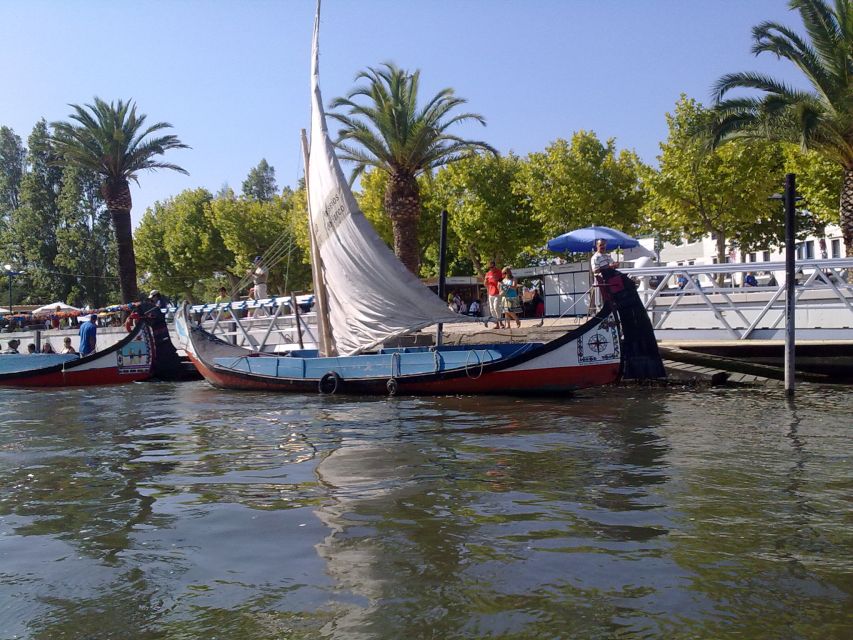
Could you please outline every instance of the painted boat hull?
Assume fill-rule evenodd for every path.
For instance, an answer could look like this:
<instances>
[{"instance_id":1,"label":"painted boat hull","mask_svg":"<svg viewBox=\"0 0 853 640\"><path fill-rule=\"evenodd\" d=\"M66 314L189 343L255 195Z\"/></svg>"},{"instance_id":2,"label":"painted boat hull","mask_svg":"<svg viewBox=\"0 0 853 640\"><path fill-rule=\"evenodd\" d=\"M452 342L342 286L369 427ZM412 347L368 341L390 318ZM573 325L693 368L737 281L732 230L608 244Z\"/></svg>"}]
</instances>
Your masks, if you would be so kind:
<instances>
[{"instance_id":1,"label":"painted boat hull","mask_svg":"<svg viewBox=\"0 0 853 640\"><path fill-rule=\"evenodd\" d=\"M0 386L33 388L38 387L97 386L119 384L147 380L152 376L155 352L154 345L150 330L146 324L140 323L125 337L117 343L102 351L98 351L85 357L58 363L47 357L50 363L45 366L41 364L39 354L14 356L0 355L0 358L19 358L33 366L29 369L0 373Z\"/></svg>"},{"instance_id":2,"label":"painted boat hull","mask_svg":"<svg viewBox=\"0 0 853 640\"><path fill-rule=\"evenodd\" d=\"M618 325L611 310L605 310L587 323L548 343L513 345L483 345L434 351L419 350L420 362L426 353L436 360L435 371L406 371L406 357L415 357L415 353L400 353L397 367L387 365L393 354L328 358L259 355L221 341L198 327L191 326L187 313L182 309L176 316L178 339L193 364L208 382L220 388L305 393L329 392L365 395L521 394L528 395L562 395L579 389L610 384L618 380L621 373L621 352ZM270 373L279 369L303 369L305 375L277 375ZM360 374L352 362L366 362ZM380 362L380 372L371 362L371 357ZM455 365L445 363L455 355ZM493 359L486 362L484 354L490 354ZM508 353L494 355L499 348ZM335 373L334 382L328 377ZM464 359L464 367L457 364Z\"/></svg>"}]
</instances>

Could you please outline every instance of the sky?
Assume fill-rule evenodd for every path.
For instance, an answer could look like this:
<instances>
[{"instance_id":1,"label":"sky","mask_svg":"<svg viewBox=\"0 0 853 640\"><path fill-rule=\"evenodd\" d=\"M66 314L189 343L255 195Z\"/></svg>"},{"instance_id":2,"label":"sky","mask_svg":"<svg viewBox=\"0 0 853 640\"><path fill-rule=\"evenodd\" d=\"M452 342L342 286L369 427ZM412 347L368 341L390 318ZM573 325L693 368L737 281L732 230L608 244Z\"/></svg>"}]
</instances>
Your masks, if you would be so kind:
<instances>
[{"instance_id":1,"label":"sky","mask_svg":"<svg viewBox=\"0 0 853 640\"><path fill-rule=\"evenodd\" d=\"M580 129L593 131L603 140L614 137L617 148L633 149L643 161L654 164L667 131L665 119L682 93L710 105L712 84L724 73L749 70L766 72L800 86L796 73L783 61L751 55L751 27L767 19L798 27L798 16L788 10L786 0L323 0L320 36L320 80L325 103L352 90L357 72L390 60L409 70L420 69L424 98L448 86L468 101L465 109L485 116L487 127L472 124L456 129L459 135L488 142L503 153L529 154ZM0 0L0 125L9 126L25 141L37 120L66 120L71 104L88 104L96 96L108 101L132 98L151 123L165 121L190 149L170 151L165 159L187 169L189 177L171 171L145 172L132 188L134 224L147 208L187 189L202 187L214 192L227 185L239 191L246 174L264 158L275 168L279 186L295 186L303 174L299 132L309 124L309 61L315 0Z\"/></svg>"}]
</instances>

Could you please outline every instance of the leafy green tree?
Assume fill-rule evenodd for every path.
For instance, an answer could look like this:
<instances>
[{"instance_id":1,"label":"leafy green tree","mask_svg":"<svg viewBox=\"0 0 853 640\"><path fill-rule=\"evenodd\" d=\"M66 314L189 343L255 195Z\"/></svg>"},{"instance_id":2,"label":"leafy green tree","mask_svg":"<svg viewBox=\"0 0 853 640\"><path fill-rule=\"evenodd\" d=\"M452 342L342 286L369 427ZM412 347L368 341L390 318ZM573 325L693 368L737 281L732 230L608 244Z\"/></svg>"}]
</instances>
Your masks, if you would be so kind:
<instances>
[{"instance_id":1,"label":"leafy green tree","mask_svg":"<svg viewBox=\"0 0 853 640\"><path fill-rule=\"evenodd\" d=\"M485 124L483 117L472 113L453 113L465 101L455 95L452 89L444 89L427 101L426 106L418 107L420 71L409 73L390 62L377 69L371 68L356 75L356 81L365 80L366 85L356 87L345 97L336 98L331 104L332 109L346 109L347 113L329 113L342 124L337 143L342 159L354 162L353 180L371 166L388 174L384 206L392 224L395 254L414 274L419 272L419 257L418 226L421 215L421 196L417 177L480 150L496 153L493 148L484 142L463 139L448 132L452 126L470 120ZM365 99L363 104L356 99Z\"/></svg>"},{"instance_id":2,"label":"leafy green tree","mask_svg":"<svg viewBox=\"0 0 853 640\"><path fill-rule=\"evenodd\" d=\"M432 174L424 173L417 178L422 210L418 223L419 276L424 277L435 277L438 273L441 205L436 204L434 197L434 180ZM388 176L385 172L375 169L364 172L360 180L360 190L356 195L360 207L377 232L389 247L393 247L393 227L385 207L385 195L387 188ZM458 252L458 244L451 228L448 228L448 274L470 274L470 262L465 269L465 258L460 259Z\"/></svg>"},{"instance_id":3,"label":"leafy green tree","mask_svg":"<svg viewBox=\"0 0 853 640\"><path fill-rule=\"evenodd\" d=\"M156 203L153 209L146 212L137 230L136 241L139 247L139 262L146 272L146 283L177 297L197 300L206 293L205 279L212 279L214 272L221 271L234 258L225 245L218 228L214 225L211 204L213 197L206 189L186 190L163 203Z\"/></svg>"},{"instance_id":4,"label":"leafy green tree","mask_svg":"<svg viewBox=\"0 0 853 640\"><path fill-rule=\"evenodd\" d=\"M102 177L102 193L110 213L115 233L122 301L126 303L137 298L137 276L130 215L132 201L128 180L138 181L138 173L143 170L170 169L186 174L185 170L174 164L156 159L170 149L188 148L174 135L153 136L159 132L172 126L161 121L150 126L145 125L147 117L143 114L137 115L136 106L132 101L107 102L95 97L93 105L71 105L74 111L69 117L72 122L54 122L54 143L65 163L72 163L98 174Z\"/></svg>"},{"instance_id":5,"label":"leafy green tree","mask_svg":"<svg viewBox=\"0 0 853 640\"><path fill-rule=\"evenodd\" d=\"M237 281L247 274L256 255L264 255L269 271L268 285L271 294L285 294L292 290L305 290L311 280L309 264L304 258L296 229L299 224L295 217L305 214L305 207L299 205L300 199L304 199L304 190L297 194L288 189L280 196L275 196L270 202L237 197L232 193L215 199L210 203L211 221L221 235L224 244L233 260L227 266Z\"/></svg>"},{"instance_id":6,"label":"leafy green tree","mask_svg":"<svg viewBox=\"0 0 853 640\"><path fill-rule=\"evenodd\" d=\"M431 206L436 209L445 208L448 212L448 225L461 255L467 258L471 269L466 275L483 273L490 260L494 259L501 264L518 264L517 259L528 247L543 245L545 240L541 224L533 220L529 206L529 198L514 187L524 164L517 156L474 156L462 160L440 170L435 177L435 191Z\"/></svg>"},{"instance_id":7,"label":"leafy green tree","mask_svg":"<svg viewBox=\"0 0 853 640\"><path fill-rule=\"evenodd\" d=\"M267 163L266 159L262 159L256 168L252 169L242 184L242 189L243 195L247 198L262 201L271 201L278 191L275 175L275 169Z\"/></svg>"},{"instance_id":8,"label":"leafy green tree","mask_svg":"<svg viewBox=\"0 0 853 640\"><path fill-rule=\"evenodd\" d=\"M640 176L643 166L635 153L625 150L617 152L613 138L602 144L594 132L578 131L572 137L571 142L559 138L542 152L530 153L527 162L520 165L518 178L515 182L516 193L526 198L532 217L541 227L546 239L574 229L591 225L611 226L630 234L638 228L644 198Z\"/></svg>"},{"instance_id":9,"label":"leafy green tree","mask_svg":"<svg viewBox=\"0 0 853 640\"><path fill-rule=\"evenodd\" d=\"M783 144L786 173L795 173L797 177L797 191L803 198L802 208L808 211L811 216L811 223L807 228L815 227L821 235L824 226L838 221L838 203L843 181L843 171L836 163L815 151L803 151L799 145L791 144Z\"/></svg>"},{"instance_id":10,"label":"leafy green tree","mask_svg":"<svg viewBox=\"0 0 853 640\"><path fill-rule=\"evenodd\" d=\"M63 171L62 185L58 200L59 212L59 225L56 231L57 253L55 263L70 281L66 295L61 297L74 306L91 305L94 309L114 304L119 298L115 241L110 226L110 218L100 193L100 182L97 175L69 164Z\"/></svg>"},{"instance_id":11,"label":"leafy green tree","mask_svg":"<svg viewBox=\"0 0 853 640\"><path fill-rule=\"evenodd\" d=\"M720 78L713 89L717 97L716 118L710 127L716 143L739 138L762 138L796 143L806 149L813 150L839 165L843 171L843 186L840 193L840 223L848 257L853 257L853 72L853 4L846 0L836 0L832 6L825 0L790 0L789 7L799 13L806 35L801 35L789 27L770 21L755 26L752 33L754 54L770 53L793 64L811 85L812 91L802 91L761 73L747 72L727 74ZM737 89L758 90L760 95L723 99L732 91Z\"/></svg>"},{"instance_id":12,"label":"leafy green tree","mask_svg":"<svg viewBox=\"0 0 853 640\"><path fill-rule=\"evenodd\" d=\"M55 154L51 148L46 121L40 120L34 127L28 139L27 169L21 180L20 195L20 205L11 216L8 239L14 264L26 273L22 281L26 283L28 294L26 301L38 302L59 297L64 299L70 284L57 273L55 262L57 254L56 230L60 222L58 198L62 183L62 170L54 165Z\"/></svg>"},{"instance_id":13,"label":"leafy green tree","mask_svg":"<svg viewBox=\"0 0 853 640\"><path fill-rule=\"evenodd\" d=\"M21 183L24 172L26 151L22 144L21 138L9 127L4 126L0 128L0 214L4 219L8 217L9 212L19 207L19 196Z\"/></svg>"},{"instance_id":14,"label":"leafy green tree","mask_svg":"<svg viewBox=\"0 0 853 640\"><path fill-rule=\"evenodd\" d=\"M668 139L660 145L659 171L648 170L645 181L647 192L646 211L652 226L658 230L664 239L679 240L685 236L696 239L706 234L715 235L717 259L724 263L729 246L738 246L745 252L779 243L784 234L783 208L769 197L780 189L784 172L784 156L779 145L761 141L739 141L709 152L703 140L695 134L709 126L715 115L692 99L682 96L673 113L666 116L669 129Z\"/></svg>"}]
</instances>

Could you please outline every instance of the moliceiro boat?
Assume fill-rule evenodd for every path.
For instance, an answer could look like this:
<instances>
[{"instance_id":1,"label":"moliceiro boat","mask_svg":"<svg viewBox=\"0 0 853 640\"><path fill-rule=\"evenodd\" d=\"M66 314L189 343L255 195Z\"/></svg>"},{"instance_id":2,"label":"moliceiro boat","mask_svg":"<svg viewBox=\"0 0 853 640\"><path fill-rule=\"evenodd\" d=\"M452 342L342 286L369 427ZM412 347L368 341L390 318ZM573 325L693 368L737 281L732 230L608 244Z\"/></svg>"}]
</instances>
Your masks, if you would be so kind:
<instances>
[{"instance_id":1,"label":"moliceiro boat","mask_svg":"<svg viewBox=\"0 0 853 640\"><path fill-rule=\"evenodd\" d=\"M620 301L609 302L593 319L550 342L406 348L383 348L384 342L434 325L471 321L455 313L404 266L379 237L360 210L345 179L327 129L319 83L318 47L319 33L319 2L314 27L311 81L311 123L310 146L303 132L314 288L319 324L319 349L291 351L285 355L262 353L228 344L191 323L186 304L177 313L175 323L179 343L201 374L213 385L226 388L304 392L372 394L460 394L500 393L561 394L577 389L613 383L624 373L652 377L664 375L652 330L635 290L630 298L631 285L619 287ZM633 353L630 368L622 355L626 352ZM629 334L635 338L630 345L624 340ZM625 332L626 317L633 328Z\"/></svg>"},{"instance_id":2,"label":"moliceiro boat","mask_svg":"<svg viewBox=\"0 0 853 640\"><path fill-rule=\"evenodd\" d=\"M356 355L322 357L318 350L291 351L286 355L265 354L234 346L191 324L187 307L183 306L176 315L175 324L179 338L190 359L206 380L218 387L234 389L271 390L310 393L344 393L377 395L414 394L560 394L587 387L609 384L618 380L622 370L619 326L614 312L608 308L586 323L548 343L511 343L432 347L385 348Z\"/></svg>"},{"instance_id":3,"label":"moliceiro boat","mask_svg":"<svg viewBox=\"0 0 853 640\"><path fill-rule=\"evenodd\" d=\"M108 348L83 357L73 354L0 354L0 386L29 387L60 387L67 386L108 385L147 380L152 376L155 351L151 332L147 324L139 323L126 337Z\"/></svg>"}]
</instances>

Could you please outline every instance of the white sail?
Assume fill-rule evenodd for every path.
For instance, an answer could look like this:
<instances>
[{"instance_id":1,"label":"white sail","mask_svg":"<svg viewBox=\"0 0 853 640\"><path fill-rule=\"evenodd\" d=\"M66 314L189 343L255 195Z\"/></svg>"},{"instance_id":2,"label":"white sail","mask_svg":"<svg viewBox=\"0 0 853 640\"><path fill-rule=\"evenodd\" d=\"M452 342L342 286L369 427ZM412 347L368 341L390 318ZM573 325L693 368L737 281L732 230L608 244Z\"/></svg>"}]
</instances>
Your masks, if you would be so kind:
<instances>
[{"instance_id":1,"label":"white sail","mask_svg":"<svg viewBox=\"0 0 853 640\"><path fill-rule=\"evenodd\" d=\"M320 256L322 277L326 286L328 305L328 318L335 347L339 355L351 355L375 347L388 338L418 330L433 324L466 321L465 317L451 312L445 304L407 269L380 238L359 208L344 176L328 133L319 83L318 39L320 5L318 1L313 37L311 85L312 89L312 112L310 146L307 174L310 224Z\"/></svg>"}]
</instances>

